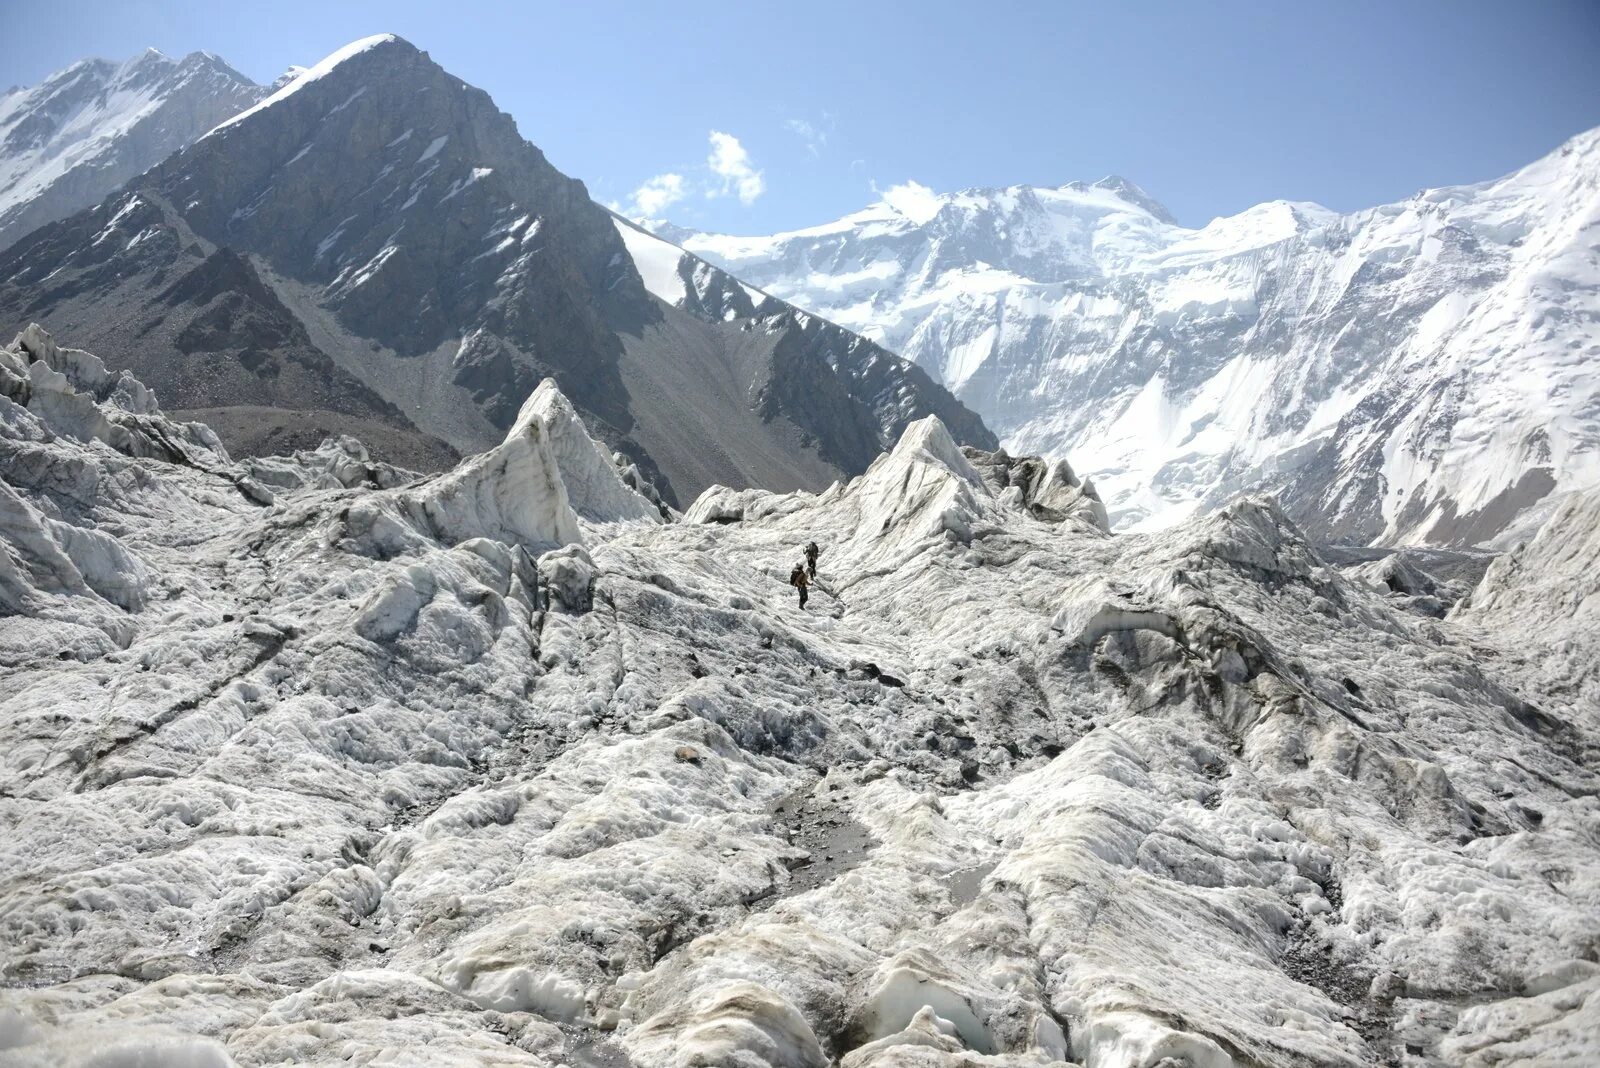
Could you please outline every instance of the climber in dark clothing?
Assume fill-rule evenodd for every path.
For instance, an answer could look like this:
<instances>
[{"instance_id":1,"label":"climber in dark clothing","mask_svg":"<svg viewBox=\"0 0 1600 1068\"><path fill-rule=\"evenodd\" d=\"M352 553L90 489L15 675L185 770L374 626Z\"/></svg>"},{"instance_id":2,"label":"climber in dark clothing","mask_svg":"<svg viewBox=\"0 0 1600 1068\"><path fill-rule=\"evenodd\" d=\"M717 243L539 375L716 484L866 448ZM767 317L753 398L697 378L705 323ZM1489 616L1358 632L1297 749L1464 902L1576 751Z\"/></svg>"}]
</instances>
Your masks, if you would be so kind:
<instances>
[{"instance_id":1,"label":"climber in dark clothing","mask_svg":"<svg viewBox=\"0 0 1600 1068\"><path fill-rule=\"evenodd\" d=\"M805 547L805 554L807 565L807 569L810 579L815 580L816 576L816 566L817 560L821 553L820 549L816 542L812 541Z\"/></svg>"},{"instance_id":2,"label":"climber in dark clothing","mask_svg":"<svg viewBox=\"0 0 1600 1068\"><path fill-rule=\"evenodd\" d=\"M809 582L804 565L797 564L792 571L789 580L791 585L797 588L799 595L799 608L804 609L808 599L808 590Z\"/></svg>"}]
</instances>

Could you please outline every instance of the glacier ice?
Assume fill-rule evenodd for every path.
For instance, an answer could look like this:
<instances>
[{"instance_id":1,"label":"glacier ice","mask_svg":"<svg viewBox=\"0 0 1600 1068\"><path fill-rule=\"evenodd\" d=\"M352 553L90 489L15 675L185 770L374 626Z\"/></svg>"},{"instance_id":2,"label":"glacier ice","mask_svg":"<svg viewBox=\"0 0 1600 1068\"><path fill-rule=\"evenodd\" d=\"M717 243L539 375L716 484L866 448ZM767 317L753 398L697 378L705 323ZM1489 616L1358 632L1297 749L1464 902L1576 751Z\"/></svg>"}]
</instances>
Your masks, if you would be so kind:
<instances>
[{"instance_id":1,"label":"glacier ice","mask_svg":"<svg viewBox=\"0 0 1600 1068\"><path fill-rule=\"evenodd\" d=\"M553 379L545 378L525 402L508 434L508 440L536 425L554 450L554 458L571 505L579 515L594 522L659 521L661 517L658 507L619 476L616 459L590 436L570 402L562 395Z\"/></svg>"},{"instance_id":2,"label":"glacier ice","mask_svg":"<svg viewBox=\"0 0 1600 1068\"><path fill-rule=\"evenodd\" d=\"M1248 497L1162 532L1110 535L1097 495L1064 464L957 447L936 419L913 424L864 475L816 494L710 489L682 516L661 513L593 441L554 388L541 385L502 444L437 477L374 465L349 438L293 455L235 463L202 428L172 423L149 395L32 330L0 355L0 1064L37 1066L326 1064L1022 1066L1583 1064L1600 1056L1600 774L1596 774L1595 497L1579 494L1442 616L1385 584L1412 571L1328 564L1271 499ZM784 578L812 538L825 547L810 611L799 612Z\"/></svg>"}]
</instances>

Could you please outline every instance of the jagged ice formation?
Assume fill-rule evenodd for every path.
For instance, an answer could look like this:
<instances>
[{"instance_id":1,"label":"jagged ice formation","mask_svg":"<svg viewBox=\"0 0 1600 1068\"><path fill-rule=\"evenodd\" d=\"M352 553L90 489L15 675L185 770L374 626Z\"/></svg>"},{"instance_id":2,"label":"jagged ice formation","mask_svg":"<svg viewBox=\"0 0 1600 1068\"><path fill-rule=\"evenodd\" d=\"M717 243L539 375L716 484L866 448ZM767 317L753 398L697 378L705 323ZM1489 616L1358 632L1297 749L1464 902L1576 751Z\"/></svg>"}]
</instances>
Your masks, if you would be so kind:
<instances>
[{"instance_id":1,"label":"jagged ice formation","mask_svg":"<svg viewBox=\"0 0 1600 1068\"><path fill-rule=\"evenodd\" d=\"M816 494L710 489L681 516L638 493L552 387L537 390L499 447L425 478L371 462L356 441L237 464L202 426L173 423L137 383L31 329L0 355L0 1058L14 1065L268 1064L1036 1066L1574 1064L1592 1062L1600 1029L1600 802L1596 802L1592 536L1592 499L1556 516L1553 533L1505 560L1444 620L1363 563L1344 572L1319 557L1270 499L1248 498L1160 533L1111 536L1096 492L1063 465L957 447L937 419L918 421L864 475ZM810 611L799 613L784 579L809 539L825 547ZM1545 656L1540 630L1504 626L1535 612L1562 644Z\"/></svg>"}]
</instances>

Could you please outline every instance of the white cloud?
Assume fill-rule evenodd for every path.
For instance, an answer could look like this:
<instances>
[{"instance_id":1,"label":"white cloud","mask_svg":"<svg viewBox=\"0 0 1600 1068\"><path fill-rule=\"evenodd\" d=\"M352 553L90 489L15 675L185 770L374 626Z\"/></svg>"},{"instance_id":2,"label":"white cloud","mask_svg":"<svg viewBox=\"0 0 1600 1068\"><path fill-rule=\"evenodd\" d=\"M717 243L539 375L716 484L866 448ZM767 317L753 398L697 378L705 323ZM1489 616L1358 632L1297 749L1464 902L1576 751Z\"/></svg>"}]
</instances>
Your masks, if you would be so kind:
<instances>
[{"instance_id":1,"label":"white cloud","mask_svg":"<svg viewBox=\"0 0 1600 1068\"><path fill-rule=\"evenodd\" d=\"M704 167L693 166L681 172L666 172L650 178L637 187L622 204L610 203L612 210L634 220L659 220L668 209L694 195L701 194L708 198L734 196L745 205L753 204L766 190L763 172L755 167L747 151L737 137L714 129L709 134L710 151Z\"/></svg>"},{"instance_id":2,"label":"white cloud","mask_svg":"<svg viewBox=\"0 0 1600 1068\"><path fill-rule=\"evenodd\" d=\"M736 194L742 204L750 205L766 191L763 173L755 168L748 153L737 138L732 135L714 130L709 135L711 150L706 164L721 183L707 191L708 196Z\"/></svg>"},{"instance_id":3,"label":"white cloud","mask_svg":"<svg viewBox=\"0 0 1600 1068\"><path fill-rule=\"evenodd\" d=\"M687 184L682 174L666 173L648 179L632 193L629 204L623 214L636 218L655 218L666 208L684 199L688 194Z\"/></svg>"},{"instance_id":4,"label":"white cloud","mask_svg":"<svg viewBox=\"0 0 1600 1068\"><path fill-rule=\"evenodd\" d=\"M826 146L833 124L831 115L824 111L821 118L817 123L800 117L786 120L784 126L801 138L810 154L814 157L819 156L822 148Z\"/></svg>"},{"instance_id":5,"label":"white cloud","mask_svg":"<svg viewBox=\"0 0 1600 1068\"><path fill-rule=\"evenodd\" d=\"M883 203L918 224L925 223L936 215L942 205L939 196L933 189L912 180L890 186L886 189L879 189L875 181L871 183L872 190L880 196Z\"/></svg>"}]
</instances>

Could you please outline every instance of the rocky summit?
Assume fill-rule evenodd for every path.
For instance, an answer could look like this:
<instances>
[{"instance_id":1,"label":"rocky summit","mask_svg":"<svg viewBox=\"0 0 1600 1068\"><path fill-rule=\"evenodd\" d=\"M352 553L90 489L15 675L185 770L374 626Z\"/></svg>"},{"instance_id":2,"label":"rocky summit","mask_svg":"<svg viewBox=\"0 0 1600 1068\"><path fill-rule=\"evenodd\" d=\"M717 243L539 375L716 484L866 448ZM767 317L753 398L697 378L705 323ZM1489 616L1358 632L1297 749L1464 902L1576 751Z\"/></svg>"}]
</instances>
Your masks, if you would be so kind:
<instances>
[{"instance_id":1,"label":"rocky summit","mask_svg":"<svg viewBox=\"0 0 1600 1068\"><path fill-rule=\"evenodd\" d=\"M444 472L419 476L376 461L352 438L276 458L236 459L206 426L172 420L139 380L30 326L0 361L0 1060L18 1066L347 1064L869 1066L1576 1065L1591 1062L1600 1028L1600 884L1595 497L1580 497L1476 582L1430 572L1428 556L1326 559L1272 500L1251 497L1156 533L1112 535L1097 494L1066 464L961 446L937 417L916 420L860 475L816 493L709 487L682 513L646 496L552 381L530 391L498 444ZM823 548L806 609L785 580L810 540Z\"/></svg>"},{"instance_id":2,"label":"rocky summit","mask_svg":"<svg viewBox=\"0 0 1600 1068\"><path fill-rule=\"evenodd\" d=\"M913 420L936 414L961 441L992 449L996 442L983 423L920 369L869 342L699 264L692 280L698 300L688 309L662 300L643 280L657 277L645 236L594 203L581 183L558 172L484 93L455 78L406 41L386 34L354 43L305 71L89 209L34 232L0 255L0 321L40 323L101 353L113 367L130 369L174 410L209 420L241 456L312 446L345 416L383 429L369 444L387 461L435 469L500 442L537 383L552 376L606 446L625 455L665 500L683 506L709 484L816 490L860 472Z\"/></svg>"}]
</instances>

